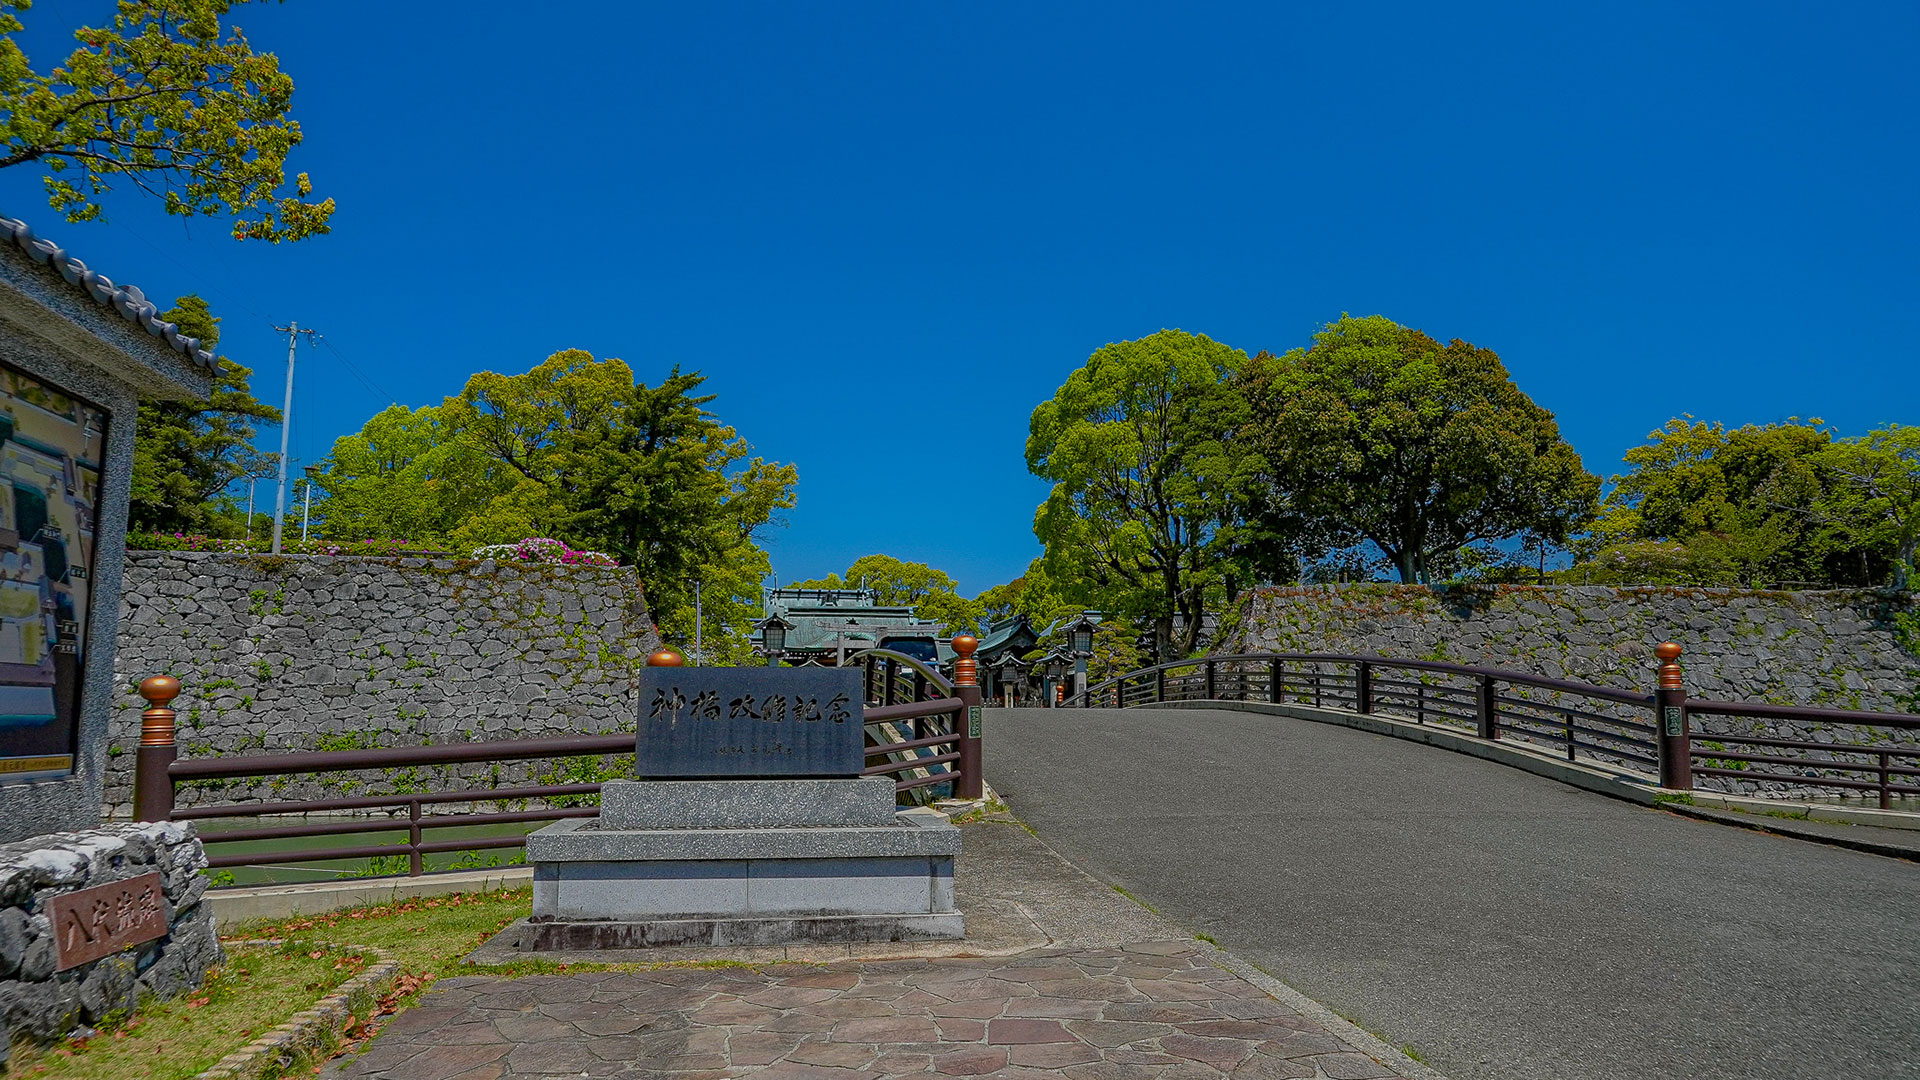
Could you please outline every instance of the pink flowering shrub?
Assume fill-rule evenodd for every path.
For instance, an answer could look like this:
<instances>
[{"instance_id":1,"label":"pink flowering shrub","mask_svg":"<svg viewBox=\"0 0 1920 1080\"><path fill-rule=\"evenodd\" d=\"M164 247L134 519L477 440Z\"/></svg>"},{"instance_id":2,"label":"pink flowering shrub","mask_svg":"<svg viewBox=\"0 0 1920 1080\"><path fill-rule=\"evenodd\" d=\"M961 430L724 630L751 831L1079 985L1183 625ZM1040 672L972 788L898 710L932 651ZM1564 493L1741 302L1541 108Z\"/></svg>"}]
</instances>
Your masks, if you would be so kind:
<instances>
[{"instance_id":1,"label":"pink flowering shrub","mask_svg":"<svg viewBox=\"0 0 1920 1080\"><path fill-rule=\"evenodd\" d=\"M471 553L474 558L506 561L543 563L559 565L613 567L619 566L618 561L612 556L601 552L573 549L561 540L541 537L523 539L515 543L490 545L476 549Z\"/></svg>"}]
</instances>

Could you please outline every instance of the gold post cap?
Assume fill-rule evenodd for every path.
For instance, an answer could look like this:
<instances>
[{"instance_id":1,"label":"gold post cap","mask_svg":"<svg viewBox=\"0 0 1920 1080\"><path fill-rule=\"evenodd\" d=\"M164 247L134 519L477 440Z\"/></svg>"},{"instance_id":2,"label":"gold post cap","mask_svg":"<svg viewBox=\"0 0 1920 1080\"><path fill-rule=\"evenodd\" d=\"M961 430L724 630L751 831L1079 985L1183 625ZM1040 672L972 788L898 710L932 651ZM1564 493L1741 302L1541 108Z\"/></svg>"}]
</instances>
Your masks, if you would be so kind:
<instances>
[{"instance_id":1,"label":"gold post cap","mask_svg":"<svg viewBox=\"0 0 1920 1080\"><path fill-rule=\"evenodd\" d=\"M677 651L667 648L663 648L654 652L647 657L647 666L654 667L675 667L684 666L685 661L683 656Z\"/></svg>"}]
</instances>

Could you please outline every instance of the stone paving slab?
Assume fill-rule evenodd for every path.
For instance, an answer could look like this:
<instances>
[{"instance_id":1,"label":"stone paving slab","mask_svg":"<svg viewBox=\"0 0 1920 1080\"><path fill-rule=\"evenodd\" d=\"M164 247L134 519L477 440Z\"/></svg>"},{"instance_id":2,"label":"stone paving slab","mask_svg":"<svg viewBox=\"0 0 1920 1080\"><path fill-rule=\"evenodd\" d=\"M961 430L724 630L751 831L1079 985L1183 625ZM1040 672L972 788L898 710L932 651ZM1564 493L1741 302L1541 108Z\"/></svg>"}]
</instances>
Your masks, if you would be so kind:
<instances>
[{"instance_id":1,"label":"stone paving slab","mask_svg":"<svg viewBox=\"0 0 1920 1080\"><path fill-rule=\"evenodd\" d=\"M893 1076L1067 1077L1071 1080L1181 1080L1293 1078L1364 1080L1404 1076L1216 963L1214 950L1190 940L1135 943L1109 948L1046 949L999 957L942 957L749 967L665 968L522 977L464 976L442 980L414 1009L399 1015L359 1058L334 1063L327 1075L354 1080L507 1080L511 1078L724 1078L872 1080Z\"/></svg>"}]
</instances>

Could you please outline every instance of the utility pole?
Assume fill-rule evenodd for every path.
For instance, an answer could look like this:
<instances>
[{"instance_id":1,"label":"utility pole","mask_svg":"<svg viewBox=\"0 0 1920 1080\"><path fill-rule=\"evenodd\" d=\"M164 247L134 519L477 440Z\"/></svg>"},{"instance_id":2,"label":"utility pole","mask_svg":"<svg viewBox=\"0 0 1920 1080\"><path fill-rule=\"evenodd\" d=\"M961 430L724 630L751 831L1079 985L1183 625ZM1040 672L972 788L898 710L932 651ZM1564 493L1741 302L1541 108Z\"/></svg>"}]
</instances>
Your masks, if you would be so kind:
<instances>
[{"instance_id":1,"label":"utility pole","mask_svg":"<svg viewBox=\"0 0 1920 1080\"><path fill-rule=\"evenodd\" d=\"M318 332L311 329L301 330L294 321L285 327L275 327L276 331L288 333L289 339L286 386L283 413L281 442L278 466L278 477L271 552L276 555L281 553L287 490L287 469L294 381L295 347L298 335L308 334L310 348Z\"/></svg>"},{"instance_id":2,"label":"utility pole","mask_svg":"<svg viewBox=\"0 0 1920 1080\"><path fill-rule=\"evenodd\" d=\"M247 509L247 523L245 535L246 540L250 541L253 522L255 502L255 491L257 484L257 477L249 477L249 497Z\"/></svg>"},{"instance_id":3,"label":"utility pole","mask_svg":"<svg viewBox=\"0 0 1920 1080\"><path fill-rule=\"evenodd\" d=\"M696 628L695 661L696 666L700 666L703 662L702 637L702 618L701 583L697 578L694 583L696 594Z\"/></svg>"}]
</instances>

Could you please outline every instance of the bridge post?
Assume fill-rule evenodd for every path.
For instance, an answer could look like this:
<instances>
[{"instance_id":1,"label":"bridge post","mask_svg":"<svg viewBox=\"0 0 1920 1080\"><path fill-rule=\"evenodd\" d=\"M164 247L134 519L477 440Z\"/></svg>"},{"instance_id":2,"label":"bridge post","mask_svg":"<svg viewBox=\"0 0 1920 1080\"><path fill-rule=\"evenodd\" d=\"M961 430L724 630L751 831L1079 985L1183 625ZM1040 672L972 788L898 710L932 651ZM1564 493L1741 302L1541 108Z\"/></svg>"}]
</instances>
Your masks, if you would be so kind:
<instances>
[{"instance_id":1,"label":"bridge post","mask_svg":"<svg viewBox=\"0 0 1920 1080\"><path fill-rule=\"evenodd\" d=\"M1156 670L1154 674L1154 701L1163 703L1166 699L1166 669L1162 667Z\"/></svg>"},{"instance_id":2,"label":"bridge post","mask_svg":"<svg viewBox=\"0 0 1920 1080\"><path fill-rule=\"evenodd\" d=\"M1214 700L1216 696L1216 670L1214 661L1210 659L1204 662L1204 700Z\"/></svg>"},{"instance_id":3,"label":"bridge post","mask_svg":"<svg viewBox=\"0 0 1920 1080\"><path fill-rule=\"evenodd\" d=\"M1372 710L1372 664L1366 661L1361 661L1357 663L1356 682L1356 711L1361 714L1370 714Z\"/></svg>"},{"instance_id":4,"label":"bridge post","mask_svg":"<svg viewBox=\"0 0 1920 1080\"><path fill-rule=\"evenodd\" d=\"M1482 675L1479 679L1476 703L1477 734L1482 738L1492 740L1498 739L1497 693L1495 680L1492 676Z\"/></svg>"},{"instance_id":5,"label":"bridge post","mask_svg":"<svg viewBox=\"0 0 1920 1080\"><path fill-rule=\"evenodd\" d=\"M167 767L177 759L176 728L176 711L170 706L182 687L172 676L153 676L142 681L137 690L150 706L141 715L141 738L136 752L134 788L134 818L139 821L167 821L173 816L175 791Z\"/></svg>"},{"instance_id":6,"label":"bridge post","mask_svg":"<svg viewBox=\"0 0 1920 1080\"><path fill-rule=\"evenodd\" d=\"M1281 701L1282 691L1284 680L1284 670L1283 661L1276 658L1269 662L1270 673L1269 702L1277 704Z\"/></svg>"},{"instance_id":7,"label":"bridge post","mask_svg":"<svg viewBox=\"0 0 1920 1080\"><path fill-rule=\"evenodd\" d=\"M975 637L962 634L953 639L952 646L956 654L954 666L954 694L962 703L956 717L956 730L960 737L958 745L960 775L956 784L955 797L962 799L980 799L983 795L984 787L981 772L981 734L982 696L978 681L978 664L972 657L979 643Z\"/></svg>"},{"instance_id":8,"label":"bridge post","mask_svg":"<svg viewBox=\"0 0 1920 1080\"><path fill-rule=\"evenodd\" d=\"M1683 649L1675 642L1665 642L1655 646L1655 654L1662 662L1658 669L1658 684L1655 694L1655 704L1660 784L1665 789L1692 790L1689 724L1682 668L1678 661Z\"/></svg>"}]
</instances>

